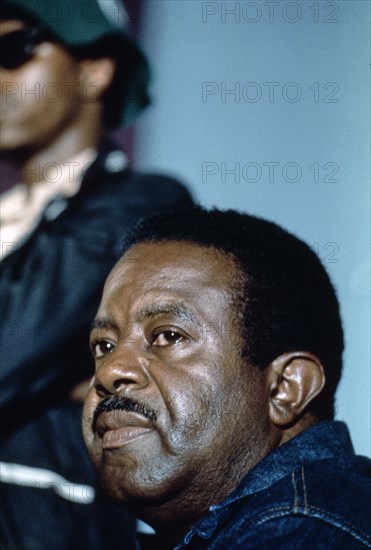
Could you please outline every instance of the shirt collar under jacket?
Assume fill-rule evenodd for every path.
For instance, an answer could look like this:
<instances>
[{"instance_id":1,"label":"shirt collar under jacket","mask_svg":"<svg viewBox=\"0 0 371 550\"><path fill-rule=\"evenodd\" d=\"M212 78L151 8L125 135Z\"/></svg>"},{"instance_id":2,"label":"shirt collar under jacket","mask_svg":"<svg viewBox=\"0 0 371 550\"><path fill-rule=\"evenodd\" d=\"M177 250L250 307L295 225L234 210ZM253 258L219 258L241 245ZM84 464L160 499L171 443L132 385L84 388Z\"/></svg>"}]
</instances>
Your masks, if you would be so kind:
<instances>
[{"instance_id":1,"label":"shirt collar under jacket","mask_svg":"<svg viewBox=\"0 0 371 550\"><path fill-rule=\"evenodd\" d=\"M0 197L0 225L1 229L0 252L0 261L22 244L39 223L45 209L48 204L57 197L72 197L79 191L84 174L95 160L97 153L95 149L90 148L82 151L64 163L48 163L42 169L37 162L35 166L35 176L39 172L45 177L31 186L21 183L12 187Z\"/></svg>"}]
</instances>

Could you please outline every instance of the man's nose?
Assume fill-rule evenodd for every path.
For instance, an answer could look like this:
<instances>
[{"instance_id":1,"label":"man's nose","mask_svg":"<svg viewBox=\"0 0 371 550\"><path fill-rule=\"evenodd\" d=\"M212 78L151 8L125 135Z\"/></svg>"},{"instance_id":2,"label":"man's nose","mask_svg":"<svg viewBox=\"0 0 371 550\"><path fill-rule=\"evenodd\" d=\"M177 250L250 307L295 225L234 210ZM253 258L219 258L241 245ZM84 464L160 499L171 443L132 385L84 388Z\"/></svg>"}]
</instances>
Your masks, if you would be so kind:
<instances>
[{"instance_id":1,"label":"man's nose","mask_svg":"<svg viewBox=\"0 0 371 550\"><path fill-rule=\"evenodd\" d=\"M149 382L147 367L147 362L136 346L124 345L116 347L112 353L108 355L96 369L94 385L96 389L110 395L123 392L124 390L135 391L145 388Z\"/></svg>"}]
</instances>

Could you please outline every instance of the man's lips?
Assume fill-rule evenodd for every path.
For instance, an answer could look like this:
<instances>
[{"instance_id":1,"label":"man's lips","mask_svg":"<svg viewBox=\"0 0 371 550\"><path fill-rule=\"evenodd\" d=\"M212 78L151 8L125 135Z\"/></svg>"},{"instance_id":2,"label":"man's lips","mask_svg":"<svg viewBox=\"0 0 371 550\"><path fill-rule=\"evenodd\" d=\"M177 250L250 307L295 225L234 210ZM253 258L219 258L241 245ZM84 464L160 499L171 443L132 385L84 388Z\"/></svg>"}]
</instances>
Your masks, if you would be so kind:
<instances>
[{"instance_id":1,"label":"man's lips","mask_svg":"<svg viewBox=\"0 0 371 550\"><path fill-rule=\"evenodd\" d=\"M120 410L116 410L108 412L104 412L99 415L96 424L96 433L102 440L102 449L116 449L121 447L139 437L153 431L153 426L150 420L137 413Z\"/></svg>"}]
</instances>

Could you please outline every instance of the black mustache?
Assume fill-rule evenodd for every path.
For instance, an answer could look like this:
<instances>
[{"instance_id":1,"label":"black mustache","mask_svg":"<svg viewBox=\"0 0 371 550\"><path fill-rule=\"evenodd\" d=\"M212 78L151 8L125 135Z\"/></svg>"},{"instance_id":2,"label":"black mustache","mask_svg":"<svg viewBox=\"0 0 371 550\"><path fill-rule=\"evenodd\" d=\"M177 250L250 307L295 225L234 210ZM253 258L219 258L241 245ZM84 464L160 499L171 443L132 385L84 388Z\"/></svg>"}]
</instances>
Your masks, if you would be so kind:
<instances>
[{"instance_id":1,"label":"black mustache","mask_svg":"<svg viewBox=\"0 0 371 550\"><path fill-rule=\"evenodd\" d=\"M117 396L110 396L101 401L96 408L94 412L92 423L92 429L94 433L96 430L96 426L97 420L100 414L104 412L108 412L116 410L123 410L129 412L134 412L139 413L149 420L153 422L157 420L157 415L155 411L140 402L130 398Z\"/></svg>"}]
</instances>

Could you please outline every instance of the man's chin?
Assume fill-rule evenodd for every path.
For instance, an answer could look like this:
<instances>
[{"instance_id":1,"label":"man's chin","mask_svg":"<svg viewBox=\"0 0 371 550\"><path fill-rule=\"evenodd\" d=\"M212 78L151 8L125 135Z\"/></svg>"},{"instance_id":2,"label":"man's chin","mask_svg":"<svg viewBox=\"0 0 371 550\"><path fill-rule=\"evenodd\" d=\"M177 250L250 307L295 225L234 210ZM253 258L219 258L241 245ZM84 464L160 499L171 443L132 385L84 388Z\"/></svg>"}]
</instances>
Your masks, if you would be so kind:
<instances>
[{"instance_id":1,"label":"man's chin","mask_svg":"<svg viewBox=\"0 0 371 550\"><path fill-rule=\"evenodd\" d=\"M131 479L128 475L114 476L110 473L103 474L100 475L102 489L110 498L117 503L123 504L127 506L139 507L153 503L156 504L163 502L166 498L164 488L158 485L153 485L149 483L145 483L141 482L136 479Z\"/></svg>"},{"instance_id":2,"label":"man's chin","mask_svg":"<svg viewBox=\"0 0 371 550\"><path fill-rule=\"evenodd\" d=\"M172 499L179 489L178 484L173 482L168 478L159 479L151 476L139 469L132 471L116 468L103 468L98 469L100 480L100 484L104 492L115 502L126 506L136 512L146 509L151 509L161 507Z\"/></svg>"}]
</instances>

